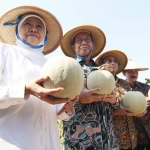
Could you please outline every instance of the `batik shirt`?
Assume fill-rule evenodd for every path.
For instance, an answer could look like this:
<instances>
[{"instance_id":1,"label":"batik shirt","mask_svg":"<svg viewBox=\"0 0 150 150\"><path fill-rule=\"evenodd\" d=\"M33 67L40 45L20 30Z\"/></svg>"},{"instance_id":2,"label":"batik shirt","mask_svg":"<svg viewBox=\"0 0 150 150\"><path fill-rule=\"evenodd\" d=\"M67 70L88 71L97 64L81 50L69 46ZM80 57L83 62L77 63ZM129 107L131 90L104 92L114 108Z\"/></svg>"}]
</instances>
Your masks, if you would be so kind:
<instances>
[{"instance_id":1,"label":"batik shirt","mask_svg":"<svg viewBox=\"0 0 150 150\"><path fill-rule=\"evenodd\" d=\"M142 117L134 117L134 120L137 131L138 143L138 144L147 145L150 143L150 107L147 108L147 113ZM150 86L146 84L140 82L136 82L133 87L132 85L131 87L133 91L138 91L142 92L145 96L148 96L148 91L150 88Z\"/></svg>"},{"instance_id":2,"label":"batik shirt","mask_svg":"<svg viewBox=\"0 0 150 150\"><path fill-rule=\"evenodd\" d=\"M74 107L75 109L76 114L68 121L64 121L64 150L119 150L114 131L112 119L112 115L113 111L119 107L119 106L118 102L114 107L109 103L104 102L102 101L98 101L100 102L95 102L88 104L82 104L79 102L76 103ZM84 61L83 60L79 62L81 65L84 71L85 74L85 78L92 70L92 66L97 65L91 60L90 66L86 65Z\"/></svg>"},{"instance_id":3,"label":"batik shirt","mask_svg":"<svg viewBox=\"0 0 150 150\"><path fill-rule=\"evenodd\" d=\"M118 144L119 144L120 149L134 149L136 147L137 143L136 133L135 126L133 120L133 118L129 116L123 115L113 115L114 129ZM129 83L125 80L119 79L117 76L116 79L116 95L121 102L123 98L125 93L126 92L130 90L131 90Z\"/></svg>"}]
</instances>

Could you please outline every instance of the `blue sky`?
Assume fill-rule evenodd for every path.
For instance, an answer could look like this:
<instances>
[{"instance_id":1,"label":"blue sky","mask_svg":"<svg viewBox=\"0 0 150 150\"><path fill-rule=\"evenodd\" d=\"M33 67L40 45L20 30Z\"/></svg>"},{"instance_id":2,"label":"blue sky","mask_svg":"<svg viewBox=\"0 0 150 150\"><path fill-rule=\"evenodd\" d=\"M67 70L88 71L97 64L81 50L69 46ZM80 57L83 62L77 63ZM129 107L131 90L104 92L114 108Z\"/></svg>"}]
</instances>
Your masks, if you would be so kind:
<instances>
[{"instance_id":1,"label":"blue sky","mask_svg":"<svg viewBox=\"0 0 150 150\"><path fill-rule=\"evenodd\" d=\"M1 2L0 15L11 8L21 5L35 5L43 8L51 12L59 21L62 26L64 33L71 28L80 24L92 24L99 27L105 33L106 37L106 45L104 50L116 49L121 50L131 59L149 68L150 66L150 8L149 10L150 5L150 1L148 0L100 0L51 0L9 0ZM139 76L138 80L145 83L145 78L150 77L150 70L144 71L139 72ZM50 58L59 55L63 55L62 50L61 52L60 46L58 49L49 55L46 56L46 58ZM119 74L119 77L124 78L123 74Z\"/></svg>"}]
</instances>

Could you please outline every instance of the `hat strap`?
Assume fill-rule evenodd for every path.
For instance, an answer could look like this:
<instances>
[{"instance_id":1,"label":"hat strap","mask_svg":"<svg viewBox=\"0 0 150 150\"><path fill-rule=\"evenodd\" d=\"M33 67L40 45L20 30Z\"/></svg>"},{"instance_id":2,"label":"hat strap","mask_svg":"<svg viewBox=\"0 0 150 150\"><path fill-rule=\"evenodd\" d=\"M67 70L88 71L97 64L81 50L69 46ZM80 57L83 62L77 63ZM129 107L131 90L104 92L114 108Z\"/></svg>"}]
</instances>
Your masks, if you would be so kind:
<instances>
[{"instance_id":1,"label":"hat strap","mask_svg":"<svg viewBox=\"0 0 150 150\"><path fill-rule=\"evenodd\" d=\"M11 26L16 25L16 35L17 37L20 41L34 49L38 49L41 48L47 43L48 39L47 37L48 31L46 31L46 35L44 39L44 43L42 45L34 46L26 42L25 40L21 39L18 33L18 25L21 20L22 20L22 16L18 16L16 19L16 22L9 22L2 24L5 26Z\"/></svg>"},{"instance_id":2,"label":"hat strap","mask_svg":"<svg viewBox=\"0 0 150 150\"><path fill-rule=\"evenodd\" d=\"M11 26L15 25L19 23L22 17L23 16L19 16L16 18L16 22L9 22L2 24L5 26Z\"/></svg>"}]
</instances>

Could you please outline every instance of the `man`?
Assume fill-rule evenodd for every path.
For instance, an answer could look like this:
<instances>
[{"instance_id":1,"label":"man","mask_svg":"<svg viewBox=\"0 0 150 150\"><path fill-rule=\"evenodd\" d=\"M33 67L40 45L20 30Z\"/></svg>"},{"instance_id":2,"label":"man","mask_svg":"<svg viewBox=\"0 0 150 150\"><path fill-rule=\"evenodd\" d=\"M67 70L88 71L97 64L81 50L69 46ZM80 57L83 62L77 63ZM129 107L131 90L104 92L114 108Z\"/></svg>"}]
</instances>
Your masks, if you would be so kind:
<instances>
[{"instance_id":1,"label":"man","mask_svg":"<svg viewBox=\"0 0 150 150\"><path fill-rule=\"evenodd\" d=\"M63 37L61 44L62 51L68 56L75 58L79 62L82 67L84 71L85 79L85 84L83 89L79 97L79 102L76 103L74 107L76 112L73 118L66 122L64 120L64 149L67 150L71 149L76 150L74 149L95 150L119 150L118 145L114 134L112 120L112 113L114 109L119 107L119 103L116 103L116 98L114 93L110 94L108 98L98 95L94 94L95 92L100 90L100 88L89 90L86 87L86 79L90 72L93 71L92 67L97 66L92 59L92 58L97 56L103 49L106 41L104 33L97 27L90 25L80 25L68 31Z\"/></svg>"},{"instance_id":2,"label":"man","mask_svg":"<svg viewBox=\"0 0 150 150\"><path fill-rule=\"evenodd\" d=\"M111 72L115 79L116 83L116 96L119 100L121 104L125 93L126 92L130 90L130 86L128 82L122 79L119 79L116 75L122 71L125 67L127 63L127 57L122 51L116 50L109 50L102 53L97 57L95 61L98 65L101 65L105 68L102 68L110 72ZM131 116L134 114L130 113L129 112L130 108L125 108L122 106L121 108L115 111L113 116L114 128L115 133L119 147L122 150L133 149L135 148L137 143L136 134L135 128L133 120Z\"/></svg>"},{"instance_id":3,"label":"man","mask_svg":"<svg viewBox=\"0 0 150 150\"><path fill-rule=\"evenodd\" d=\"M131 87L133 91L138 91L142 92L147 98L148 105L147 109L147 113L144 116L140 117L134 117L135 126L137 130L137 150L150 150L150 123L149 125L150 117L150 106L149 108L150 101L150 97L147 97L148 96L148 92L150 88L150 86L144 83L139 82L137 81L138 77L139 70L140 71L148 70L148 68L144 67L136 62L130 59L129 59L126 67L123 72L123 74L126 78L126 79L130 84Z\"/></svg>"}]
</instances>

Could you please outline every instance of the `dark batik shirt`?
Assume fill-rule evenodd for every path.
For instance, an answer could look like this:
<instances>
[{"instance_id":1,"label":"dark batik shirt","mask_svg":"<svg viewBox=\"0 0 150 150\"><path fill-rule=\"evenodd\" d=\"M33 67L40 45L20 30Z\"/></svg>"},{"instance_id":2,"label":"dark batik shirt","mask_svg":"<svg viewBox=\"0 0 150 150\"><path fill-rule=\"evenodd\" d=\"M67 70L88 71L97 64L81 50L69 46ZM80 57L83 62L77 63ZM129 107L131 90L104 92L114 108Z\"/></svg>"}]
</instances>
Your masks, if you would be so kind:
<instances>
[{"instance_id":1,"label":"dark batik shirt","mask_svg":"<svg viewBox=\"0 0 150 150\"><path fill-rule=\"evenodd\" d=\"M138 144L143 145L148 145L150 142L150 107L147 108L147 113L142 117L134 117L134 120L137 131L138 143ZM132 85L131 87L133 91L138 91L142 92L145 96L148 96L148 91L150 88L150 86L146 84L140 82L136 82L133 87Z\"/></svg>"},{"instance_id":2,"label":"dark batik shirt","mask_svg":"<svg viewBox=\"0 0 150 150\"><path fill-rule=\"evenodd\" d=\"M136 132L135 125L133 121L133 117L124 115L113 115L114 129L118 144L119 144L120 149L134 149L136 147L137 143ZM116 95L119 100L122 101L123 98L125 93L126 92L130 90L131 90L130 85L126 80L120 79L117 76L116 79Z\"/></svg>"},{"instance_id":3,"label":"dark batik shirt","mask_svg":"<svg viewBox=\"0 0 150 150\"><path fill-rule=\"evenodd\" d=\"M104 102L102 101L98 101L100 102L95 102L88 104L82 104L79 102L76 103L74 107L76 112L74 116L69 120L67 121L63 121L64 131L64 150L119 150L119 149L114 132L113 124L112 119L112 114L114 110L114 108L118 108L119 104L114 105L114 107L109 103ZM92 59L90 65L91 66L86 65L84 61L83 60L79 62L84 70L85 75L85 79L92 70L92 66L96 66L96 65Z\"/></svg>"}]
</instances>

